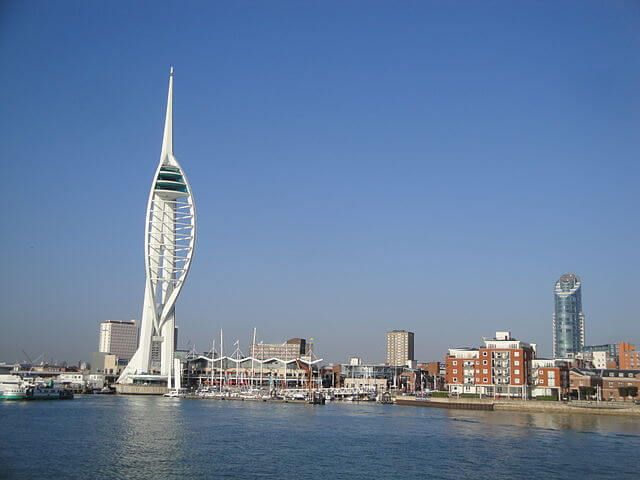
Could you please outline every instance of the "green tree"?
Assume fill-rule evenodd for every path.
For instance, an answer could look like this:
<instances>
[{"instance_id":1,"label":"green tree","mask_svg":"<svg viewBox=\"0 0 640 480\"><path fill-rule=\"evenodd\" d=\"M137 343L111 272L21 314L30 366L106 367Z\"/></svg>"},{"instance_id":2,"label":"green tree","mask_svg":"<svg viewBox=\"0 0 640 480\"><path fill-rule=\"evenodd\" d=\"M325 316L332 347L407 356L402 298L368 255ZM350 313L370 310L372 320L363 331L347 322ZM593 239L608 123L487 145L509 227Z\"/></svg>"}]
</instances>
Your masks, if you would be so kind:
<instances>
[{"instance_id":1,"label":"green tree","mask_svg":"<svg viewBox=\"0 0 640 480\"><path fill-rule=\"evenodd\" d=\"M620 396L626 401L626 397L629 396L629 387L622 386L617 388Z\"/></svg>"},{"instance_id":2,"label":"green tree","mask_svg":"<svg viewBox=\"0 0 640 480\"><path fill-rule=\"evenodd\" d=\"M583 400L585 400L595 395L596 391L597 390L593 387L589 386L581 386L580 389L580 394Z\"/></svg>"}]
</instances>

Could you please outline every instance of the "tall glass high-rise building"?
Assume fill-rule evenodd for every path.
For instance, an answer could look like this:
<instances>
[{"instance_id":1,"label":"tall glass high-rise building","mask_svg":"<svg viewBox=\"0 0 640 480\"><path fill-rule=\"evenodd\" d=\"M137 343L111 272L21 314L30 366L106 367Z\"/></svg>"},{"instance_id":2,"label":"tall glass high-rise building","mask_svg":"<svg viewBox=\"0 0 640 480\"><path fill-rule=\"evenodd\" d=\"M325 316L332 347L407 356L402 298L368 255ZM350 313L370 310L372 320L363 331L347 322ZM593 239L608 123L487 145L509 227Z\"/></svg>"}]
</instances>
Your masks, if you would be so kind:
<instances>
[{"instance_id":1,"label":"tall glass high-rise building","mask_svg":"<svg viewBox=\"0 0 640 480\"><path fill-rule=\"evenodd\" d=\"M555 285L554 297L555 307L553 318L553 358L569 358L582 351L585 344L585 317L582 309L581 282L578 276L572 273L568 273L561 276Z\"/></svg>"}]
</instances>

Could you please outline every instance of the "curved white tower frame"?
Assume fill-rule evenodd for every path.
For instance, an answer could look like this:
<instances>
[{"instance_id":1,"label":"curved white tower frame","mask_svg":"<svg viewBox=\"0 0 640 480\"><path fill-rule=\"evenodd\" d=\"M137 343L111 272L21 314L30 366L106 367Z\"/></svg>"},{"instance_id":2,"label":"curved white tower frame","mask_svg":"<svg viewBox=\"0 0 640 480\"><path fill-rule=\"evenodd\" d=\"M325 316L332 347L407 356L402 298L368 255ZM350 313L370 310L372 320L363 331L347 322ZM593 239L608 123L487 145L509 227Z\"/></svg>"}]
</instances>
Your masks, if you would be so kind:
<instances>
[{"instance_id":1,"label":"curved white tower frame","mask_svg":"<svg viewBox=\"0 0 640 480\"><path fill-rule=\"evenodd\" d=\"M175 304L188 273L193 255L196 234L195 207L189 182L173 153L172 129L173 67L170 72L166 117L160 161L153 180L147 206L145 230L145 253L146 283L138 349L118 379L118 383L134 383L136 376L147 381L155 376L170 377L175 349Z\"/></svg>"}]
</instances>

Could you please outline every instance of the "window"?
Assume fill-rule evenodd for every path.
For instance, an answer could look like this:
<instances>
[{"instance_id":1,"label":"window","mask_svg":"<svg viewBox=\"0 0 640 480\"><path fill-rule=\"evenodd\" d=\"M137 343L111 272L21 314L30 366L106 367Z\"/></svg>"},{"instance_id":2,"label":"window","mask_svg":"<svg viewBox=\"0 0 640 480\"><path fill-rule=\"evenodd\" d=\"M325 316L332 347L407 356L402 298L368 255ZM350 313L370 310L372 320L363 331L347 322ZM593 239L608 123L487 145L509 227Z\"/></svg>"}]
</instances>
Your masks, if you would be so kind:
<instances>
[{"instance_id":1,"label":"window","mask_svg":"<svg viewBox=\"0 0 640 480\"><path fill-rule=\"evenodd\" d=\"M488 383L488 378L484 377L486 378L483 378L483 382L486 383Z\"/></svg>"},{"instance_id":2,"label":"window","mask_svg":"<svg viewBox=\"0 0 640 480\"><path fill-rule=\"evenodd\" d=\"M514 371L514 375L518 375L520 374L520 370L519 369L515 369Z\"/></svg>"},{"instance_id":3,"label":"window","mask_svg":"<svg viewBox=\"0 0 640 480\"><path fill-rule=\"evenodd\" d=\"M457 365L457 361L454 360L452 363L454 366Z\"/></svg>"},{"instance_id":4,"label":"window","mask_svg":"<svg viewBox=\"0 0 640 480\"><path fill-rule=\"evenodd\" d=\"M518 357L520 356L520 352L519 351L515 351L514 353L514 357Z\"/></svg>"},{"instance_id":5,"label":"window","mask_svg":"<svg viewBox=\"0 0 640 480\"><path fill-rule=\"evenodd\" d=\"M487 356L487 352L485 351L483 351L483 356Z\"/></svg>"},{"instance_id":6,"label":"window","mask_svg":"<svg viewBox=\"0 0 640 480\"><path fill-rule=\"evenodd\" d=\"M458 379L457 378L453 378L453 383L457 383L458 381Z\"/></svg>"},{"instance_id":7,"label":"window","mask_svg":"<svg viewBox=\"0 0 640 480\"><path fill-rule=\"evenodd\" d=\"M487 360L483 360L483 365L488 365L488 361Z\"/></svg>"},{"instance_id":8,"label":"window","mask_svg":"<svg viewBox=\"0 0 640 480\"><path fill-rule=\"evenodd\" d=\"M520 383L520 379L516 378L515 381L516 384L519 384Z\"/></svg>"},{"instance_id":9,"label":"window","mask_svg":"<svg viewBox=\"0 0 640 480\"><path fill-rule=\"evenodd\" d=\"M517 359L515 362L514 360L514 365L517 366L521 365L520 364L520 363Z\"/></svg>"},{"instance_id":10,"label":"window","mask_svg":"<svg viewBox=\"0 0 640 480\"><path fill-rule=\"evenodd\" d=\"M483 374L488 374L488 369L483 369L483 373L482 371Z\"/></svg>"},{"instance_id":11,"label":"window","mask_svg":"<svg viewBox=\"0 0 640 480\"><path fill-rule=\"evenodd\" d=\"M457 374L458 372L458 370L457 369L453 369L453 374Z\"/></svg>"}]
</instances>

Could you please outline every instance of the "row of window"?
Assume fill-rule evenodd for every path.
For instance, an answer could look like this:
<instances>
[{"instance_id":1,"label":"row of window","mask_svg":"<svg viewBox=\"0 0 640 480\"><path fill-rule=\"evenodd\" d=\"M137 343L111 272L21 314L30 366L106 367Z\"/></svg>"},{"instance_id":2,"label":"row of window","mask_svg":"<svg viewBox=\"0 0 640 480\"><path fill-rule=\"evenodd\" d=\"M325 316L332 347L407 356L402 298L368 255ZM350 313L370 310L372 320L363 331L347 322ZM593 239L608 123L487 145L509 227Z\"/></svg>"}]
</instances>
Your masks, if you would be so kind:
<instances>
[{"instance_id":1,"label":"row of window","mask_svg":"<svg viewBox=\"0 0 640 480\"><path fill-rule=\"evenodd\" d=\"M520 374L520 370L518 369L514 369L514 375L518 375ZM488 369L482 369L482 373L484 374L488 374ZM458 369L453 369L452 373L454 374L458 374ZM475 369L475 373L478 374L480 373L480 369ZM465 372L463 373L466 375L469 373Z\"/></svg>"},{"instance_id":2,"label":"row of window","mask_svg":"<svg viewBox=\"0 0 640 480\"><path fill-rule=\"evenodd\" d=\"M516 360L513 362L515 367L520 365L520 361ZM473 364L473 362L464 362L463 365L465 366L469 366ZM458 364L457 360L453 360L452 363L453 366L457 366ZM488 360L483 360L483 365L488 365ZM478 365L479 365L479 361L474 362ZM506 363L508 362L503 362Z\"/></svg>"},{"instance_id":3,"label":"row of window","mask_svg":"<svg viewBox=\"0 0 640 480\"><path fill-rule=\"evenodd\" d=\"M521 382L519 378L515 378L514 380L514 384L520 384L520 382ZM486 377L482 379L483 384L484 383L489 383L488 377L487 379ZM452 383L458 383L458 378L454 377ZM472 382L468 382L466 383L470 383ZM497 382L500 383L502 382ZM506 383L508 382L503 382Z\"/></svg>"}]
</instances>

